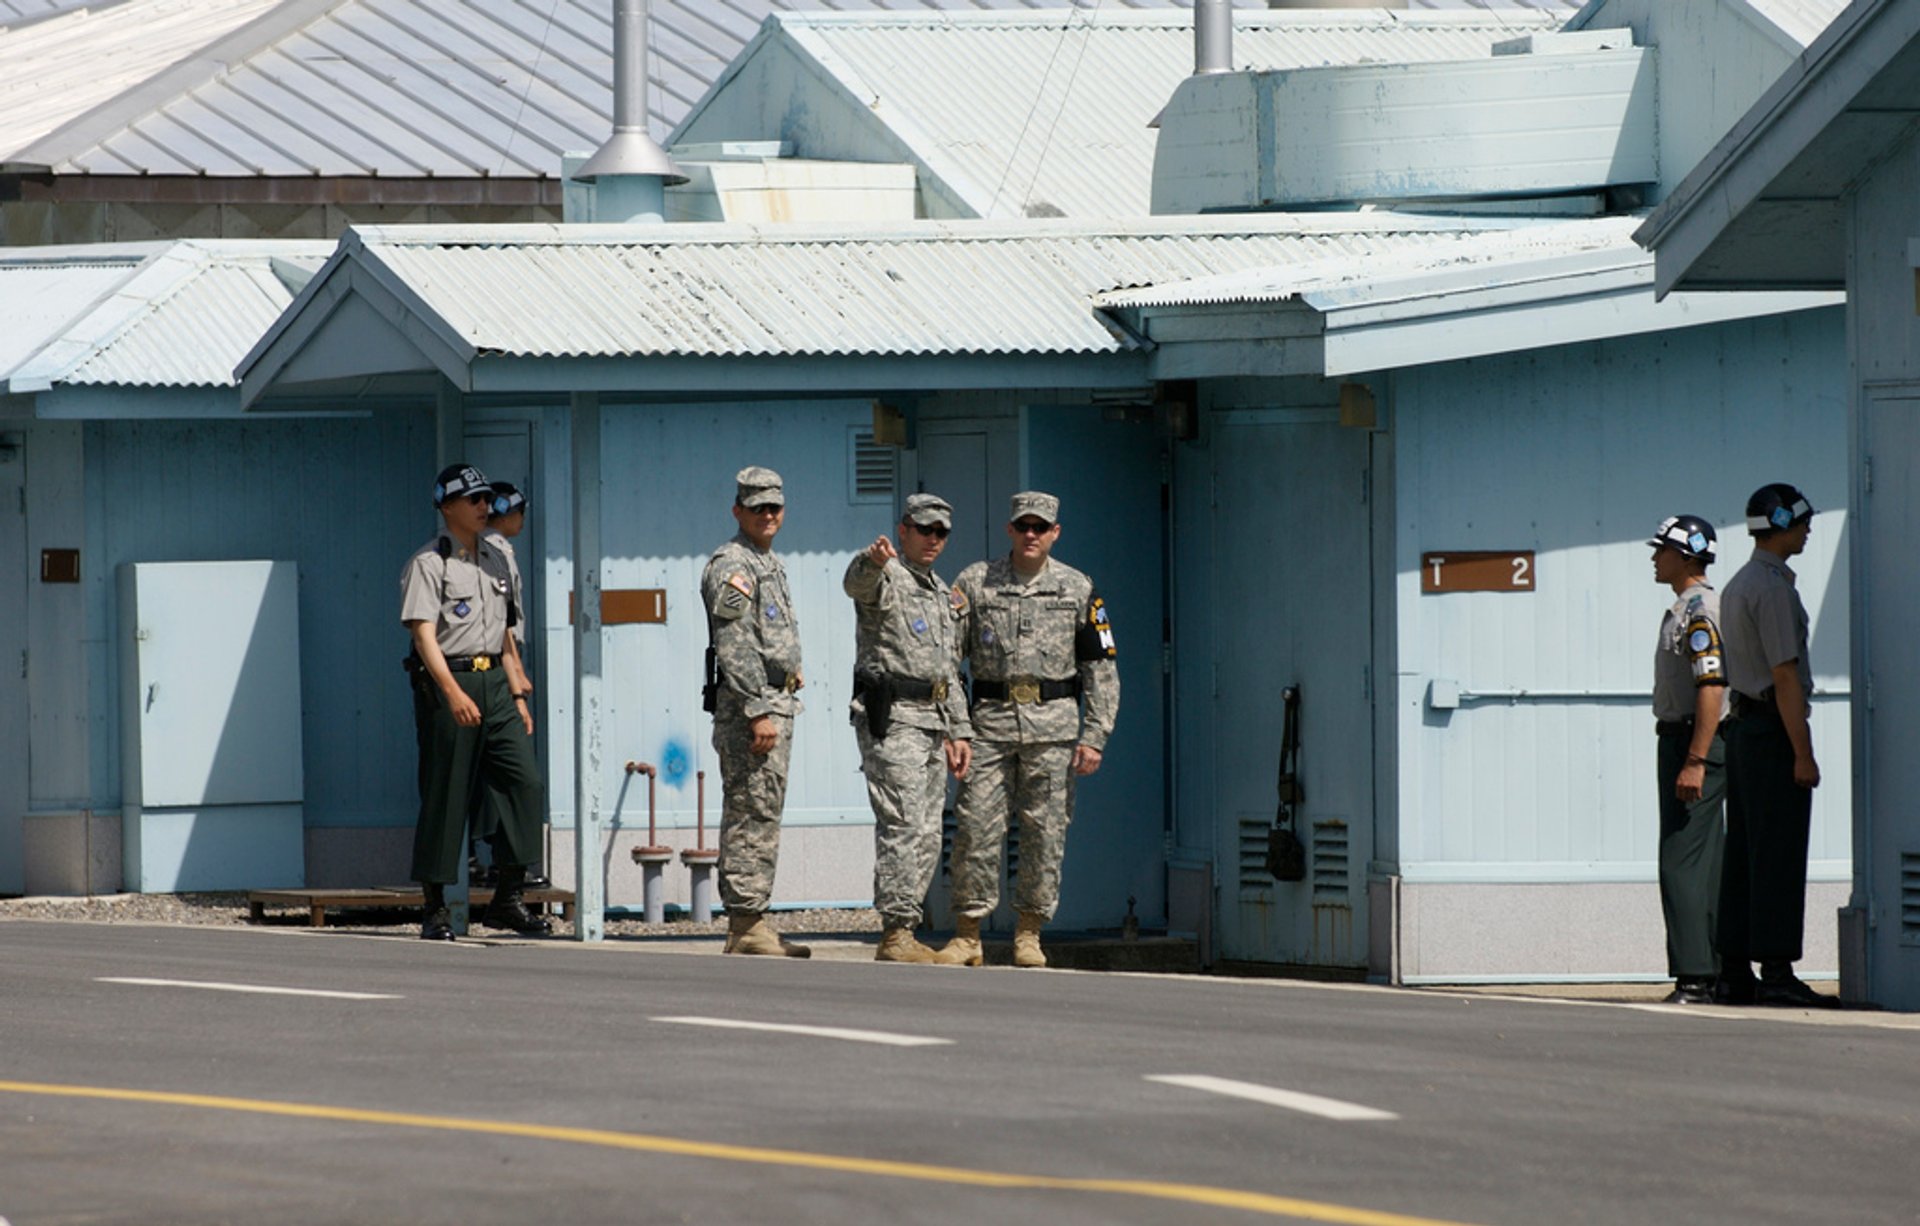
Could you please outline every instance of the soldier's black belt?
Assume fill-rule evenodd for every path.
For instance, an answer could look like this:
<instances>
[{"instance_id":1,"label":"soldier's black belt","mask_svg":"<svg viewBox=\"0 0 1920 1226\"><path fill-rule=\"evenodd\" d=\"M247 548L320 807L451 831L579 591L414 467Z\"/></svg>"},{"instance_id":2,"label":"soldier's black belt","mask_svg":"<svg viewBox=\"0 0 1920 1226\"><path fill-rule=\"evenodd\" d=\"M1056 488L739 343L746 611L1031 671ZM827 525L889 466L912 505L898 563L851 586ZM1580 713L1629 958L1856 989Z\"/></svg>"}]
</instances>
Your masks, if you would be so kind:
<instances>
[{"instance_id":1,"label":"soldier's black belt","mask_svg":"<svg viewBox=\"0 0 1920 1226\"><path fill-rule=\"evenodd\" d=\"M1656 720L1656 732L1657 736L1691 735L1696 722L1692 719L1676 720Z\"/></svg>"},{"instance_id":2,"label":"soldier's black belt","mask_svg":"<svg viewBox=\"0 0 1920 1226\"><path fill-rule=\"evenodd\" d=\"M894 697L899 699L945 701L948 693L948 681L943 678L934 682L898 677L887 677L884 682Z\"/></svg>"},{"instance_id":3,"label":"soldier's black belt","mask_svg":"<svg viewBox=\"0 0 1920 1226\"><path fill-rule=\"evenodd\" d=\"M1081 680L1077 677L1063 680L1016 678L1002 681L986 680L975 680L972 685L972 699L974 703L985 701L1011 701L1017 704L1035 704L1064 698L1077 697L1082 691Z\"/></svg>"},{"instance_id":4,"label":"soldier's black belt","mask_svg":"<svg viewBox=\"0 0 1920 1226\"><path fill-rule=\"evenodd\" d=\"M799 688L800 674L790 672L766 662L765 669L767 684L772 687L788 693L794 692Z\"/></svg>"},{"instance_id":5,"label":"soldier's black belt","mask_svg":"<svg viewBox=\"0 0 1920 1226\"><path fill-rule=\"evenodd\" d=\"M1773 688L1769 686L1758 698L1749 696L1736 690L1732 692L1730 702L1730 718L1738 719L1749 718L1780 718Z\"/></svg>"},{"instance_id":6,"label":"soldier's black belt","mask_svg":"<svg viewBox=\"0 0 1920 1226\"><path fill-rule=\"evenodd\" d=\"M502 666L500 658L493 655L480 654L467 656L443 656L450 672L486 672ZM403 658L403 666L409 674L422 675L428 671L424 662L414 653Z\"/></svg>"}]
</instances>

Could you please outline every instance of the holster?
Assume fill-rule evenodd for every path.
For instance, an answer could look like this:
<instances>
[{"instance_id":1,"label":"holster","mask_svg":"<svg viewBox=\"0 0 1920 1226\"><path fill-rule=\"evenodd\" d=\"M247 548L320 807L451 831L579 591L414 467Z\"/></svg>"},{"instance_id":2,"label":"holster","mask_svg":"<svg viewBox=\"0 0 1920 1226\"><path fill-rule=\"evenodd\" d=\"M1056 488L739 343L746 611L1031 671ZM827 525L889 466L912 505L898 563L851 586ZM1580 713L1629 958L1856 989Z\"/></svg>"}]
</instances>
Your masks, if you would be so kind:
<instances>
[{"instance_id":1,"label":"holster","mask_svg":"<svg viewBox=\"0 0 1920 1226\"><path fill-rule=\"evenodd\" d=\"M704 681L701 693L703 713L713 714L716 710L719 679L717 660L717 651L710 645L705 649L704 662Z\"/></svg>"},{"instance_id":2,"label":"holster","mask_svg":"<svg viewBox=\"0 0 1920 1226\"><path fill-rule=\"evenodd\" d=\"M861 696L870 735L877 740L884 740L890 728L893 697L892 689L885 677L856 671L854 675L854 689Z\"/></svg>"}]
</instances>

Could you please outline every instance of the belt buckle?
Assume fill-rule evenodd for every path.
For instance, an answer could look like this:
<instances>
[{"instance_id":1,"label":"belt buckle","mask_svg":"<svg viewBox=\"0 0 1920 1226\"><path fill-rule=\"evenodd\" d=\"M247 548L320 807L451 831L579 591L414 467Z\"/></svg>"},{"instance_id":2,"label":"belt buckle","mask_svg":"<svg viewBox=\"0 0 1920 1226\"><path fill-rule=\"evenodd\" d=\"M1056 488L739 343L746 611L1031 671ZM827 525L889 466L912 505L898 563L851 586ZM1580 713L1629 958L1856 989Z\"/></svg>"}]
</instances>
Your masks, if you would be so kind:
<instances>
[{"instance_id":1,"label":"belt buckle","mask_svg":"<svg viewBox=\"0 0 1920 1226\"><path fill-rule=\"evenodd\" d=\"M490 671L493 666L491 657L484 655L475 655L471 661L471 670L478 672Z\"/></svg>"},{"instance_id":2,"label":"belt buckle","mask_svg":"<svg viewBox=\"0 0 1920 1226\"><path fill-rule=\"evenodd\" d=\"M931 696L935 702L944 702L948 695L948 681L943 678L933 682Z\"/></svg>"},{"instance_id":3,"label":"belt buckle","mask_svg":"<svg viewBox=\"0 0 1920 1226\"><path fill-rule=\"evenodd\" d=\"M788 673L783 684L783 691L788 694L796 693L800 685L801 678L798 673Z\"/></svg>"},{"instance_id":4,"label":"belt buckle","mask_svg":"<svg viewBox=\"0 0 1920 1226\"><path fill-rule=\"evenodd\" d=\"M1035 678L1026 678L1009 681L1009 696L1015 704L1036 705L1040 702L1041 689L1039 680Z\"/></svg>"}]
</instances>

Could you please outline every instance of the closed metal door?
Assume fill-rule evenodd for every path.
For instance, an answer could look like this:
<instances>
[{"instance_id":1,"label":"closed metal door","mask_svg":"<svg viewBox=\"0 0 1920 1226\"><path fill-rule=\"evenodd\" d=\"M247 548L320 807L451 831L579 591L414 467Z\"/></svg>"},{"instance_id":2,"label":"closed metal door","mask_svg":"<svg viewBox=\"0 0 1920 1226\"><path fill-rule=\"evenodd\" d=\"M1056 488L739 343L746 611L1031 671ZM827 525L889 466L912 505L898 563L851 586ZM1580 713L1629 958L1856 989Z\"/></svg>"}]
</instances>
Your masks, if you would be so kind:
<instances>
[{"instance_id":1,"label":"closed metal door","mask_svg":"<svg viewBox=\"0 0 1920 1226\"><path fill-rule=\"evenodd\" d=\"M1869 825L1866 832L1873 921L1869 970L1871 998L1893 1008L1920 1008L1920 993L1913 986L1920 963L1920 819L1915 816L1920 799L1920 762L1912 751L1913 731L1920 723L1920 637L1914 633L1914 609L1920 609L1920 569L1913 561L1913 542L1920 529L1920 481L1912 472L1912 457L1920 454L1920 390L1911 388L1868 396L1865 446L1869 465L1864 471L1865 587L1864 636L1870 664L1868 674L1854 683L1867 691ZM1817 726L1815 747L1825 776L1844 776L1848 766L1823 751Z\"/></svg>"},{"instance_id":2,"label":"closed metal door","mask_svg":"<svg viewBox=\"0 0 1920 1226\"><path fill-rule=\"evenodd\" d=\"M1367 433L1306 413L1297 422L1271 412L1251 423L1217 423L1211 440L1215 486L1212 599L1214 670L1215 869L1219 955L1228 960L1349 967L1366 964L1366 872L1373 838L1373 746L1369 670L1372 647ZM1277 883L1264 868L1267 834L1275 813L1277 769L1282 735L1282 690L1292 684L1302 690L1299 773L1305 797L1293 825L1308 854L1305 881Z\"/></svg>"},{"instance_id":3,"label":"closed metal door","mask_svg":"<svg viewBox=\"0 0 1920 1226\"><path fill-rule=\"evenodd\" d=\"M24 486L24 446L20 435L0 433L0 895L24 891L23 821L29 797L26 682L27 658L27 590L36 577L29 573L25 547Z\"/></svg>"}]
</instances>

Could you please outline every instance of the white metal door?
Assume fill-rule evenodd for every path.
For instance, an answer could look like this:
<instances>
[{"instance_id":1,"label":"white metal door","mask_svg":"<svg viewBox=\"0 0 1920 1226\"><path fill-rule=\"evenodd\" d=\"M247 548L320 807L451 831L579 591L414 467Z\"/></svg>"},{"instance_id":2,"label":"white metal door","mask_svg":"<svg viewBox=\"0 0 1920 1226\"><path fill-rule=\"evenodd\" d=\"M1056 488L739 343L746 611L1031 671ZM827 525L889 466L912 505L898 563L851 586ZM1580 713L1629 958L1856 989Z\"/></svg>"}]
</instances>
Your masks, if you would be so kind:
<instances>
[{"instance_id":1,"label":"white metal door","mask_svg":"<svg viewBox=\"0 0 1920 1226\"><path fill-rule=\"evenodd\" d=\"M0 895L24 891L23 821L29 797L26 684L27 653L26 628L26 592L35 578L28 570L25 543L24 489L24 447L21 435L0 433Z\"/></svg>"},{"instance_id":2,"label":"white metal door","mask_svg":"<svg viewBox=\"0 0 1920 1226\"><path fill-rule=\"evenodd\" d=\"M1219 954L1224 959L1327 966L1365 966L1366 871L1372 848L1371 586L1367 434L1312 412L1296 415L1273 409L1216 424L1211 441L1216 489L1213 540L1215 860ZM1282 690L1291 684L1301 688L1300 775L1305 797L1294 826L1307 851L1307 880L1276 884L1263 865L1268 828L1275 814L1277 769L1282 735Z\"/></svg>"}]
</instances>

